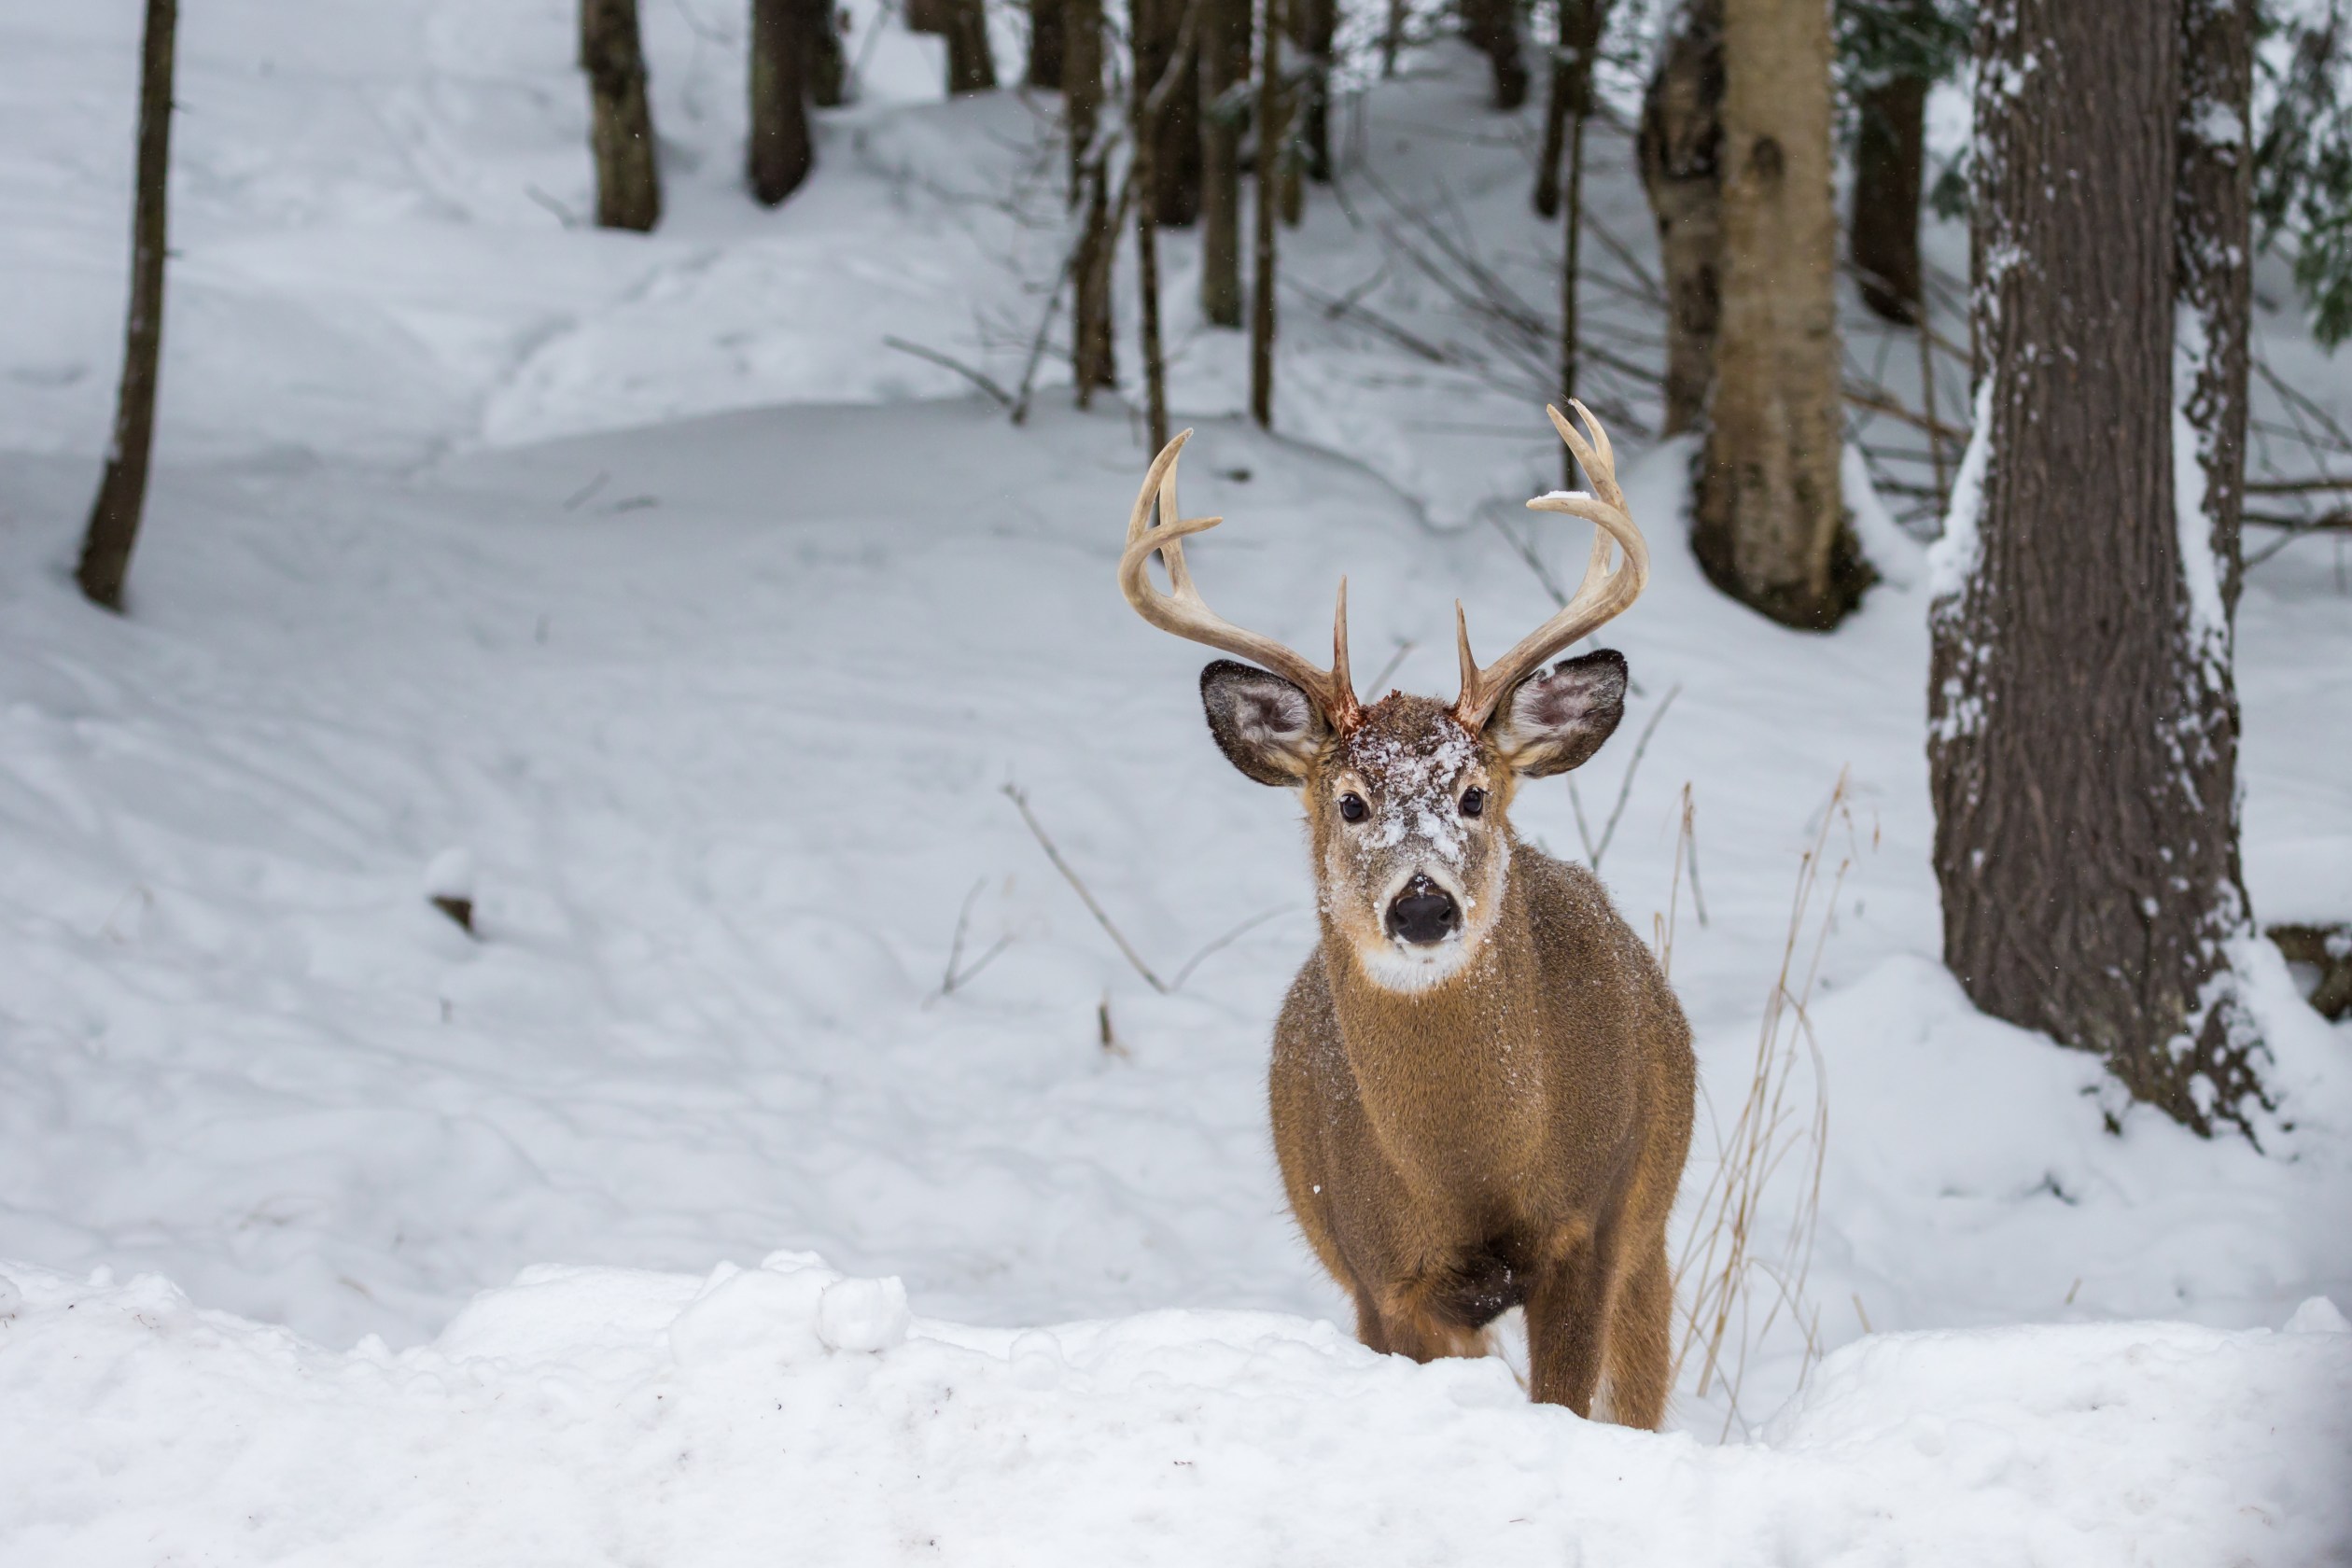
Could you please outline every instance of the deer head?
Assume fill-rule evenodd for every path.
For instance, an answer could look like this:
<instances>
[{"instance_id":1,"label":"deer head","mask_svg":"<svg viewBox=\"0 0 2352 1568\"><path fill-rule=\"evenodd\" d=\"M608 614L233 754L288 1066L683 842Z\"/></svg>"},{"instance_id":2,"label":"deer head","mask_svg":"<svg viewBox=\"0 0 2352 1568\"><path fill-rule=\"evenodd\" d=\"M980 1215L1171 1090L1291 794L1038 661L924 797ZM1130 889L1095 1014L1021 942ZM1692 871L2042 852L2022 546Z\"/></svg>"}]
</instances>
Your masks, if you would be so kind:
<instances>
[{"instance_id":1,"label":"deer head","mask_svg":"<svg viewBox=\"0 0 2352 1568\"><path fill-rule=\"evenodd\" d=\"M1452 705L1394 692L1367 707L1358 700L1350 679L1345 579L1338 589L1332 664L1325 669L1281 644L1223 621L1201 599L1184 561L1183 540L1223 521L1178 516L1175 469L1189 430L1172 440L1153 463L1135 505L1120 566L1121 590L1141 616L1161 629L1250 661L1216 660L1202 671L1201 694L1213 738L1234 765L1256 782L1300 790L1307 809L1323 925L1368 979L1386 989L1409 993L1441 984L1462 971L1492 932L1503 907L1513 842L1506 814L1519 779L1567 772L1590 758L1621 721L1627 674L1622 655L1603 650L1541 670L1545 661L1624 610L1642 591L1647 573L1646 543L1626 510L1606 434L1581 403L1572 402L1589 441L1554 408L1547 413L1593 483L1593 492L1538 496L1528 507L1587 518L1598 528L1583 582L1566 606L1488 666L1475 661L1460 603L1456 604L1461 690ZM1169 587L1161 592L1148 571L1155 553L1165 563Z\"/></svg>"}]
</instances>

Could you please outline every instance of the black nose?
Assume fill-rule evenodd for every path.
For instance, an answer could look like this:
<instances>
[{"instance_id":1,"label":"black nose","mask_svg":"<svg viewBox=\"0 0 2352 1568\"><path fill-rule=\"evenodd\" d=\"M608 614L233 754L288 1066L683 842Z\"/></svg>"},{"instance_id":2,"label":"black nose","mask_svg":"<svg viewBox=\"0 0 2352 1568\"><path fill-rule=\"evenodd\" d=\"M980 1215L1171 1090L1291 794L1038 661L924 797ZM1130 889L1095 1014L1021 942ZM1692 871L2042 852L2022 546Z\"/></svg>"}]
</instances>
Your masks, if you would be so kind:
<instances>
[{"instance_id":1,"label":"black nose","mask_svg":"<svg viewBox=\"0 0 2352 1568\"><path fill-rule=\"evenodd\" d=\"M1461 923L1459 909L1452 896L1424 875L1414 876L1389 907L1385 920L1390 936L1412 945L1432 945L1445 940Z\"/></svg>"}]
</instances>

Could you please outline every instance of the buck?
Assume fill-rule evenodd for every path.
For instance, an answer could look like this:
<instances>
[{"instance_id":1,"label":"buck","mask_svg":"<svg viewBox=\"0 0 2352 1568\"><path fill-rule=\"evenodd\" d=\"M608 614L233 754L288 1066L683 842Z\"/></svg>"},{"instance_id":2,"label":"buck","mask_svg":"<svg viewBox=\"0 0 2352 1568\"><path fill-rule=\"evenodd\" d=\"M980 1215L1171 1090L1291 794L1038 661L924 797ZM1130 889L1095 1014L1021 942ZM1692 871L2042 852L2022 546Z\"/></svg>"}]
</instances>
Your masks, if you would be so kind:
<instances>
[{"instance_id":1,"label":"buck","mask_svg":"<svg viewBox=\"0 0 2352 1568\"><path fill-rule=\"evenodd\" d=\"M1568 772L1591 757L1622 719L1626 661L1610 650L1541 665L1631 606L1647 579L1647 550L1617 483L1607 435L1581 404L1572 402L1590 439L1547 409L1593 490L1539 497L1528 507L1586 518L1598 529L1583 582L1567 606L1489 666L1477 664L1457 601L1461 690L1453 704L1395 692L1364 706L1349 674L1346 581L1340 581L1330 668L1212 613L1191 580L1182 541L1223 521L1178 516L1175 474L1187 430L1157 455L1137 497L1118 572L1123 595L1153 626L1240 658L1208 664L1199 681L1211 733L1228 760L1252 780L1301 791L1318 894L1320 943L1293 983L1276 1026L1269 1090L1275 1144L1291 1210L1316 1254L1353 1302L1363 1343L1416 1359L1486 1353L1491 1323L1512 1306L1524 1308L1533 1397L1642 1428L1659 1424L1670 1388L1673 1289L1663 1239L1690 1136L1695 1074L1687 1022L1658 964L1587 870L1543 855L1514 835L1507 813L1520 780ZM1161 591L1148 567L1156 553L1169 583Z\"/></svg>"}]
</instances>

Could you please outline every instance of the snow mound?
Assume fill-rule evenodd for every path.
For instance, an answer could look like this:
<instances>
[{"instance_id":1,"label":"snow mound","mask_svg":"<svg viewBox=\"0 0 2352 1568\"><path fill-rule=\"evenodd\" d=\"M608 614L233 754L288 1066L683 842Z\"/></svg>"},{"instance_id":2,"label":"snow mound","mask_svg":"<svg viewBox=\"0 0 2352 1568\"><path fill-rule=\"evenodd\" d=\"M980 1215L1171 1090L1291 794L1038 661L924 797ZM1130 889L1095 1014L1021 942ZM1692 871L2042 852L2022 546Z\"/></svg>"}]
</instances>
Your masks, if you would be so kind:
<instances>
[{"instance_id":1,"label":"snow mound","mask_svg":"<svg viewBox=\"0 0 2352 1568\"><path fill-rule=\"evenodd\" d=\"M723 1266L707 1279L605 1268L542 1268L477 1298L434 1344L394 1355L372 1339L340 1356L278 1329L197 1309L161 1277L85 1281L11 1265L0 1303L0 1464L13 1479L0 1506L0 1561L21 1565L309 1561L479 1564L944 1561L1030 1563L1306 1561L2286 1563L2343 1561L2352 1524L2339 1464L2352 1443L2352 1335L2324 1298L2306 1305L2287 1334L2144 1323L1870 1337L1833 1355L1760 1443L1718 1448L1597 1424L1529 1404L1498 1361L1414 1365L1368 1352L1327 1323L1265 1312L1170 1311L1038 1330L978 1329L909 1318L899 1282L845 1278L808 1253L778 1253L755 1269Z\"/></svg>"}]
</instances>

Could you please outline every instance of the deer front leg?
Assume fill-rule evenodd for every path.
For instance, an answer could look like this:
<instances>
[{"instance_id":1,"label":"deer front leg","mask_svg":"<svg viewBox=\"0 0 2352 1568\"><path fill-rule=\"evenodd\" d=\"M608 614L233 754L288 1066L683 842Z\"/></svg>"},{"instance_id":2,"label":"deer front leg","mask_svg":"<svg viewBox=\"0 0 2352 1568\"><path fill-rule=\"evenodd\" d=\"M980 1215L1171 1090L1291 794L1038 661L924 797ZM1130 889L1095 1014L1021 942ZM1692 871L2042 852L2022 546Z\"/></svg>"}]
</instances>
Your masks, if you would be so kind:
<instances>
[{"instance_id":1,"label":"deer front leg","mask_svg":"<svg viewBox=\"0 0 2352 1568\"><path fill-rule=\"evenodd\" d=\"M1582 1417L1589 1418L1603 1364L1609 1291L1609 1252L1603 1239L1589 1232L1561 1250L1535 1272L1525 1301L1533 1399L1564 1406Z\"/></svg>"}]
</instances>

